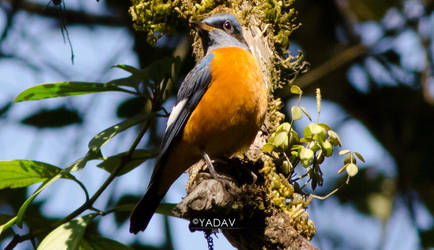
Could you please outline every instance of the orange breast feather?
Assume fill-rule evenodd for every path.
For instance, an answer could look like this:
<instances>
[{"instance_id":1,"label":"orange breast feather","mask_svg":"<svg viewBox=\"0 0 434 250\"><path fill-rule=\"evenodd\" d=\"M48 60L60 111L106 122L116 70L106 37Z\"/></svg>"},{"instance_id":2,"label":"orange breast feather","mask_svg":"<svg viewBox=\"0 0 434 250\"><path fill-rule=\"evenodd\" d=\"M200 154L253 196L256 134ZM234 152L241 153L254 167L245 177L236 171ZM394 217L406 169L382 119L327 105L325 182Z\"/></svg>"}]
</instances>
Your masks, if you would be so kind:
<instances>
[{"instance_id":1,"label":"orange breast feather","mask_svg":"<svg viewBox=\"0 0 434 250\"><path fill-rule=\"evenodd\" d=\"M212 156L217 156L230 155L248 147L253 140L256 134L263 122L267 106L266 88L262 78L262 73L256 60L249 51L239 48L221 48L213 51L214 57L210 66L212 81L209 88L204 95L191 115L184 128L182 141L202 151L206 152Z\"/></svg>"}]
</instances>

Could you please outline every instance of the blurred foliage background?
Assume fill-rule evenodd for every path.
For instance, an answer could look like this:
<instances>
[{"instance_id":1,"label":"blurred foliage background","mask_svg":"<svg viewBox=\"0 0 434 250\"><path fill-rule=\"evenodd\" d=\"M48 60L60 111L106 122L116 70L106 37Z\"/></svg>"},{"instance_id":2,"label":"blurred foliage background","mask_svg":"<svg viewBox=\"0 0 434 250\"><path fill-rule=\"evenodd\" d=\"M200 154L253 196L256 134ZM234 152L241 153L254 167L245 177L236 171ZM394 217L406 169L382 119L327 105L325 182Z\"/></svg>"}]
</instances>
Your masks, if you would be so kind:
<instances>
[{"instance_id":1,"label":"blurred foliage background","mask_svg":"<svg viewBox=\"0 0 434 250\"><path fill-rule=\"evenodd\" d=\"M312 244L322 249L416 249L434 247L434 159L433 155L434 143L434 2L429 0L298 0L295 4L302 25L291 37L290 53L295 55L301 50L311 69L295 81L307 95L313 96L315 88L322 88L323 104L321 118L340 134L344 147L353 148L363 154L367 162L352 182L326 201L315 201L309 213L318 229ZM2 90L0 94L0 160L25 159L41 160L63 167L82 156L87 150L87 142L98 132L143 110L146 105L142 100L118 93L109 93L16 104L12 104L14 97L24 89L39 83L71 80L100 82L126 75L119 70L109 68L115 64L129 64L142 68L163 57L172 55L176 49L182 57L180 80L194 65L186 29L160 39L154 48L146 43L146 34L133 31L129 13L129 2L110 0L43 1L5 0L0 3L0 78ZM140 249L191 249L192 244L203 249L207 246L203 236L189 233L185 221L158 217L151 222L152 231L134 237L127 232L127 213L116 213L97 221L92 228L102 234ZM80 190L65 180L46 190L28 210L28 215L36 227L62 217L83 202L84 198ZM134 200L144 192L150 172L150 167L141 167L117 180L95 205L101 209ZM36 187L32 186L26 189L0 190L0 222L17 212L20 205ZM338 161L331 160L326 164L325 186L315 192L325 194L344 181L337 178ZM88 186L91 192L101 184L106 173L90 166L77 176ZM152 127L139 147L152 149L158 146L165 120L160 118ZM112 154L125 151L137 131L128 131L102 150ZM178 202L183 193L185 178L181 179L172 189L166 200ZM279 94L287 99L286 114L294 103L286 90ZM4 247L11 238L11 233L0 236L0 248ZM230 247L221 236L216 243L217 249ZM304 105L314 111L315 99L307 97ZM174 99L170 97L165 105L169 111ZM30 243L18 245L20 249L31 248ZM15 233L25 233L27 229L14 228ZM175 96L176 86L169 92ZM153 166L151 161L144 166Z\"/></svg>"}]
</instances>

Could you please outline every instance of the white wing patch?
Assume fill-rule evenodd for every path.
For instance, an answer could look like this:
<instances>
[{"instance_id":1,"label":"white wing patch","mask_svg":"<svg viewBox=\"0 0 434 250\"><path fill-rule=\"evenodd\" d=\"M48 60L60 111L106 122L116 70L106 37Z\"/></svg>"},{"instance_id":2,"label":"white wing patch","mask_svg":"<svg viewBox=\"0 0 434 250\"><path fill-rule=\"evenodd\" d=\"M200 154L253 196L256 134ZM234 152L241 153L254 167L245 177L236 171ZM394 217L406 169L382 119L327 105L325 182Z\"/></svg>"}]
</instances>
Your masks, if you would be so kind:
<instances>
[{"instance_id":1,"label":"white wing patch","mask_svg":"<svg viewBox=\"0 0 434 250\"><path fill-rule=\"evenodd\" d=\"M178 117L181 111L184 107L187 101L187 98L186 98L177 103L173 108L168 119L166 128L165 132L167 132L168 128L173 124Z\"/></svg>"}]
</instances>

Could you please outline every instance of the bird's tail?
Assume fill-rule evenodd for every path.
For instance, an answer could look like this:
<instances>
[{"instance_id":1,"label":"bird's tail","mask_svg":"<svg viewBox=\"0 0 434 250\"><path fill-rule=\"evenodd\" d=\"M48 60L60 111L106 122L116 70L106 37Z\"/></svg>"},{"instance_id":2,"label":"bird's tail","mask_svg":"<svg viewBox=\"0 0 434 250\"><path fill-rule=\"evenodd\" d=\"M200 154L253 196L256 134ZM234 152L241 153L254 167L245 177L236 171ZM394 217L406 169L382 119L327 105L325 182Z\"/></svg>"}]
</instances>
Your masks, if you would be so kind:
<instances>
[{"instance_id":1,"label":"bird's tail","mask_svg":"<svg viewBox=\"0 0 434 250\"><path fill-rule=\"evenodd\" d=\"M130 232L136 234L140 231L144 231L157 208L158 208L159 204L163 197L163 196L159 194L158 189L158 181L152 180L151 179L151 183L150 183L146 193L138 203L132 213L130 217Z\"/></svg>"},{"instance_id":2,"label":"bird's tail","mask_svg":"<svg viewBox=\"0 0 434 250\"><path fill-rule=\"evenodd\" d=\"M191 148L181 144L177 144L173 147L176 149L169 151L163 151L162 155L157 158L157 163L154 170L146 193L136 206L130 217L130 232L135 234L140 231L144 231L156 209L171 185L186 169L198 160L200 156L191 155Z\"/></svg>"}]
</instances>

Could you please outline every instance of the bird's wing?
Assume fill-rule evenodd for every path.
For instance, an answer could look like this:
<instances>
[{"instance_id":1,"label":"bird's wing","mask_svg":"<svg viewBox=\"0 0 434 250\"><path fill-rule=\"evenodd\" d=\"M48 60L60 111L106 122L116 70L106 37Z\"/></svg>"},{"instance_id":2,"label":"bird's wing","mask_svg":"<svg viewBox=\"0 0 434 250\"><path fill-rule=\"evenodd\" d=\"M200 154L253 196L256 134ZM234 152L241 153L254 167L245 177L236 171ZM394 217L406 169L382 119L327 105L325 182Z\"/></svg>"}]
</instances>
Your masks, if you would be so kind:
<instances>
[{"instance_id":1,"label":"bird's wing","mask_svg":"<svg viewBox=\"0 0 434 250\"><path fill-rule=\"evenodd\" d=\"M178 92L176 105L173 108L168 120L166 129L161 146L160 156L164 155L172 143L174 139L181 134L182 130L191 114L208 88L211 82L211 73L209 70L209 66L215 55L211 53L202 59L201 63L197 65L188 73L181 86Z\"/></svg>"}]
</instances>

